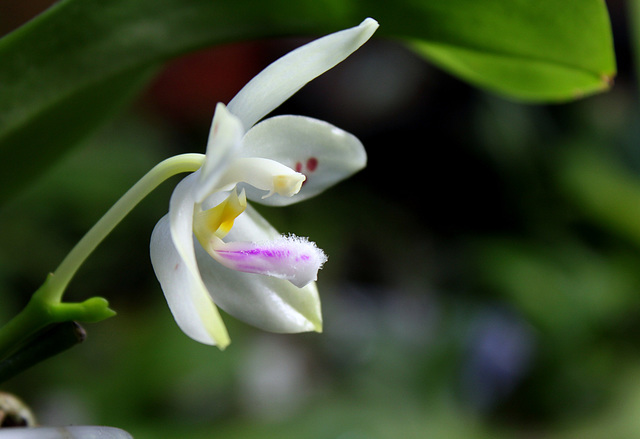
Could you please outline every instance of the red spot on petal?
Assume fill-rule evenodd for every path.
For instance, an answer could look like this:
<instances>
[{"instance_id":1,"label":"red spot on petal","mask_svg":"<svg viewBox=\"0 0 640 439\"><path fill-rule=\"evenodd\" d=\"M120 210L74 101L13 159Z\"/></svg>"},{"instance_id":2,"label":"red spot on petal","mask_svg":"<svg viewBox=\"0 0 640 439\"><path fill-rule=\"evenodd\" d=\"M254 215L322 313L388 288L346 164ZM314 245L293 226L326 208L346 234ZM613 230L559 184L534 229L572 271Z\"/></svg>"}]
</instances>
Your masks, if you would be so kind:
<instances>
[{"instance_id":1,"label":"red spot on petal","mask_svg":"<svg viewBox=\"0 0 640 439\"><path fill-rule=\"evenodd\" d=\"M302 164L301 162L297 162L295 165L295 171L297 172L301 172L302 170Z\"/></svg>"},{"instance_id":2,"label":"red spot on petal","mask_svg":"<svg viewBox=\"0 0 640 439\"><path fill-rule=\"evenodd\" d=\"M318 165L318 159L314 157L312 157L308 159L306 165L308 171L311 172L315 171Z\"/></svg>"}]
</instances>

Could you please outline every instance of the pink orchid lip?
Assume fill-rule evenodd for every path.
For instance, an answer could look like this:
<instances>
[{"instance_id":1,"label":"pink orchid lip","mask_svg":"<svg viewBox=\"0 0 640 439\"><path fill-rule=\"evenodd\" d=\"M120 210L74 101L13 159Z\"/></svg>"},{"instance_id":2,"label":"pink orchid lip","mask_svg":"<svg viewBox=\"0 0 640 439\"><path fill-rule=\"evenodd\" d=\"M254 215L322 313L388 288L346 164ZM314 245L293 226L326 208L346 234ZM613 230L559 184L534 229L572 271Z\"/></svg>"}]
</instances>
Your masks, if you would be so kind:
<instances>
[{"instance_id":1,"label":"pink orchid lip","mask_svg":"<svg viewBox=\"0 0 640 439\"><path fill-rule=\"evenodd\" d=\"M261 274L288 280L293 284L300 288L317 279L317 273L327 259L323 251L305 238L290 235L280 237L273 241L257 243L251 242L234 242L226 243L218 239L214 240L210 248L210 254L220 263L228 268L243 272Z\"/></svg>"}]
</instances>

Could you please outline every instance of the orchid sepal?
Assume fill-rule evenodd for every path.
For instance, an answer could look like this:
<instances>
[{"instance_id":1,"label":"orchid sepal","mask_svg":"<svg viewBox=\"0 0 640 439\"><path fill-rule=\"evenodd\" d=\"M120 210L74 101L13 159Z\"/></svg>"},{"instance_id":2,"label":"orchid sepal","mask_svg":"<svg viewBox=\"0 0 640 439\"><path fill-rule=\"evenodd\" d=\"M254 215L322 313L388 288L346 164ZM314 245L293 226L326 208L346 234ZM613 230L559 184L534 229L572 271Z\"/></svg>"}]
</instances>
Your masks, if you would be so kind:
<instances>
[{"instance_id":1,"label":"orchid sepal","mask_svg":"<svg viewBox=\"0 0 640 439\"><path fill-rule=\"evenodd\" d=\"M332 68L350 55L369 39L379 26L376 20L367 17L360 25L324 36L296 49L277 60L268 66L241 89L235 97L228 103L228 109L241 120L244 127L249 128L280 105L310 81Z\"/></svg>"},{"instance_id":2,"label":"orchid sepal","mask_svg":"<svg viewBox=\"0 0 640 439\"><path fill-rule=\"evenodd\" d=\"M230 342L229 336L218 310L201 278L195 255L193 238L194 192L193 188L199 177L199 171L188 176L177 185L171 197L169 213L159 221L152 233L150 249L152 263L156 276L159 280L169 307L179 327L192 338L202 343L219 346L223 350Z\"/></svg>"}]
</instances>

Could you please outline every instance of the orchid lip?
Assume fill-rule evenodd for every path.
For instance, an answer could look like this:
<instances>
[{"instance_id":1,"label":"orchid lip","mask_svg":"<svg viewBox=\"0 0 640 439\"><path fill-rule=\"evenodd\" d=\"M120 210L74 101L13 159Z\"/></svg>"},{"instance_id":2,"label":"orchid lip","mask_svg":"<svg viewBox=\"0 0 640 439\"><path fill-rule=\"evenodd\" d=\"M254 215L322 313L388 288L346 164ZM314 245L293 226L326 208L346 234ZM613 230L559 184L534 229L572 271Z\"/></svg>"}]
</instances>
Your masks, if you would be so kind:
<instances>
[{"instance_id":1,"label":"orchid lip","mask_svg":"<svg viewBox=\"0 0 640 439\"><path fill-rule=\"evenodd\" d=\"M262 242L258 243L252 242L234 242L226 243L219 239L213 237L207 250L213 258L226 267L243 272L261 274L285 279L300 288L317 279L317 273L327 259L323 251L312 242L294 235L280 237L273 241Z\"/></svg>"}]
</instances>

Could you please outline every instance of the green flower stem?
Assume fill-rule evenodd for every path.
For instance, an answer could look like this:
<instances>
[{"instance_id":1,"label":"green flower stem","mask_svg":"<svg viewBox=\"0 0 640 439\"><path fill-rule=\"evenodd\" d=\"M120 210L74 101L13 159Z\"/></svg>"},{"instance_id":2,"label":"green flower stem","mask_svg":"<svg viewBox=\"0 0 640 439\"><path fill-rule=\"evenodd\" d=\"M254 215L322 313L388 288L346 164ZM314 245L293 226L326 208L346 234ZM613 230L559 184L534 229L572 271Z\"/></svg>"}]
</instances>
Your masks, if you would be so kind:
<instances>
[{"instance_id":1,"label":"green flower stem","mask_svg":"<svg viewBox=\"0 0 640 439\"><path fill-rule=\"evenodd\" d=\"M79 267L98 245L134 207L160 184L171 177L184 172L194 172L202 166L205 156L201 154L183 154L166 159L153 168L118 200L75 246L61 263L53 274L51 281L50 290L51 297L59 300L71 279Z\"/></svg>"},{"instance_id":2,"label":"green flower stem","mask_svg":"<svg viewBox=\"0 0 640 439\"><path fill-rule=\"evenodd\" d=\"M202 166L205 156L201 154L183 154L166 159L154 167L121 197L72 249L53 273L49 275L44 283L33 295L26 308L0 329L0 360L5 358L18 348L25 339L52 323L71 321L96 322L112 316L116 313L108 308L108 301L99 297L94 297L80 303L62 303L62 296L72 278L80 266L100 243L137 204L164 181L171 177L184 172L194 172Z\"/></svg>"}]
</instances>

